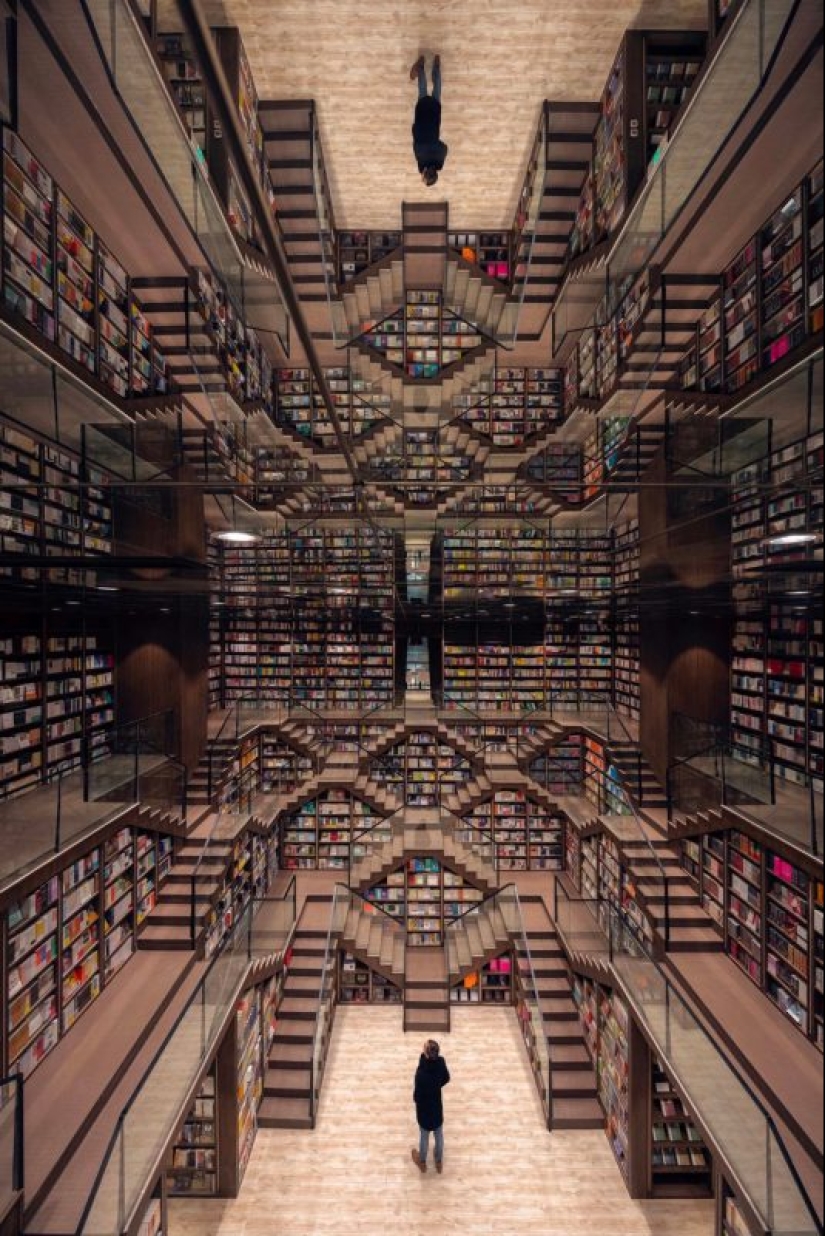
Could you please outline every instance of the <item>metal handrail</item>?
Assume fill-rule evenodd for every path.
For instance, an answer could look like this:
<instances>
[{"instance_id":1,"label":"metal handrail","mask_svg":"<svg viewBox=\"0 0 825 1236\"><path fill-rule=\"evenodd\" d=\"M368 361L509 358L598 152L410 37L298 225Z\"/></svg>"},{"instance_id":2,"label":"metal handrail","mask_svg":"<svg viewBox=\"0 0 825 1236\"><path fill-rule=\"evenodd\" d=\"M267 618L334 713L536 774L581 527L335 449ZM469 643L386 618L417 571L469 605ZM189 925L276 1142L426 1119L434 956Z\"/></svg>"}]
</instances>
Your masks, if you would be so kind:
<instances>
[{"instance_id":1,"label":"metal handrail","mask_svg":"<svg viewBox=\"0 0 825 1236\"><path fill-rule=\"evenodd\" d=\"M24 1090L25 1082L23 1074L18 1073L4 1078L0 1076L0 1093L7 1088L14 1088L14 1141L12 1155L12 1164L11 1177L9 1182L12 1192L23 1193L25 1188Z\"/></svg>"},{"instance_id":2,"label":"metal handrail","mask_svg":"<svg viewBox=\"0 0 825 1236\"><path fill-rule=\"evenodd\" d=\"M351 893L341 885L336 883L334 891L330 918L320 976L319 997L319 1012L316 1021L310 1058L310 1117L313 1128L316 1122L318 1101L324 1068L318 1069L316 1064L322 1036L326 1033L327 1023L325 1008L327 1000L332 1008L334 991L330 994L330 976L333 964L333 958L337 959L337 946L339 933L336 929L339 906Z\"/></svg>"},{"instance_id":3,"label":"metal handrail","mask_svg":"<svg viewBox=\"0 0 825 1236\"><path fill-rule=\"evenodd\" d=\"M714 1053L731 1072L760 1112L777 1143L778 1147L812 1221L814 1231L821 1236L823 1229L812 1200L772 1115L749 1082L726 1056L713 1036L709 1034L699 1019L692 1013L693 1019L705 1042L712 1047ZM581 897L571 897L567 890L557 880L556 892L570 904L585 905L606 939L609 962L617 983L634 1003L631 993L615 963L615 948L614 919L626 926L620 906L608 899L606 903L608 910L608 928L606 932L598 914L593 914L593 900ZM684 1004L684 1000L674 988L658 960L632 930L628 927L635 947L641 950L646 960L655 970L664 987L667 1004L674 997ZM582 952L567 941L557 916L556 927L568 953ZM663 1051L660 1043L660 1050L671 1072L676 1074L668 1049ZM760 1214L760 1208L749 1198L750 1204L756 1214ZM772 1216L765 1216L769 1219L768 1230L774 1231ZM744 1194L748 1196L748 1189L742 1185ZM689 1088L685 1085L684 1090L689 1094Z\"/></svg>"}]
</instances>

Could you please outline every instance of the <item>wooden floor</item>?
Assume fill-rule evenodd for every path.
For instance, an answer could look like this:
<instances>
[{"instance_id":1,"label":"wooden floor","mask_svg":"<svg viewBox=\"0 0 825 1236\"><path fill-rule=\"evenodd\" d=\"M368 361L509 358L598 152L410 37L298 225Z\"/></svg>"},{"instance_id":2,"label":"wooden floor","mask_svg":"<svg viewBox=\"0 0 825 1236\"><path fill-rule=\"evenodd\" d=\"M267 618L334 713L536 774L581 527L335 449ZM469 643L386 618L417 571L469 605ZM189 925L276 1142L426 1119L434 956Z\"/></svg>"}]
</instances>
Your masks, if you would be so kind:
<instances>
[{"instance_id":1,"label":"wooden floor","mask_svg":"<svg viewBox=\"0 0 825 1236\"><path fill-rule=\"evenodd\" d=\"M707 0L478 0L388 0L373 6L352 0L203 0L202 9L211 23L239 25L261 99L315 98L338 227L400 227L401 201L449 200L451 223L462 228L510 228L543 100L594 101L599 98L626 27L695 28L707 24ZM411 130L416 91L407 74L420 51L441 52L443 64L443 137L451 151L436 189L425 190L413 160ZM172 7L173 30L179 22L173 0L161 0L160 13Z\"/></svg>"},{"instance_id":2,"label":"wooden floor","mask_svg":"<svg viewBox=\"0 0 825 1236\"><path fill-rule=\"evenodd\" d=\"M238 1201L176 1201L171 1206L169 1236L371 1236L388 1232L400 1236L581 1236L713 1236L713 1202L631 1202L602 1132L547 1133L542 1126L539 1105L512 1009L454 1009L452 1033L441 1041L454 1080L445 1093L445 1172L420 1175L408 1156L416 1135L411 1089L421 1043L418 1036L402 1034L400 1010L350 1007L339 1011L316 1131L261 1130Z\"/></svg>"}]
</instances>

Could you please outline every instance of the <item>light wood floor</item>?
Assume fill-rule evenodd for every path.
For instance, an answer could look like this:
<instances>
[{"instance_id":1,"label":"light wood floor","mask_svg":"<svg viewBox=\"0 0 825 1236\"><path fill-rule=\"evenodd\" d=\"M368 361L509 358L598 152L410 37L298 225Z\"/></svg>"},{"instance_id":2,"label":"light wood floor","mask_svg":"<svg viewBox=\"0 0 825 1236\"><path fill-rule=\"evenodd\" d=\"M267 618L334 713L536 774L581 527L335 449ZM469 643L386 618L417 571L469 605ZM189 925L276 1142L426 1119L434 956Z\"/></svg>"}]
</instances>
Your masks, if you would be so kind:
<instances>
[{"instance_id":1,"label":"light wood floor","mask_svg":"<svg viewBox=\"0 0 825 1236\"><path fill-rule=\"evenodd\" d=\"M260 97L266 99L314 98L317 102L338 227L398 228L403 200L448 199L453 226L464 228L510 227L543 100L593 101L599 98L626 27L697 28L707 23L707 0L489 0L384 0L379 6L353 0L204 0L202 7L210 23L239 25ZM413 159L411 129L416 92L408 77L408 69L421 51L441 52L443 65L443 137L451 150L438 185L431 191L424 189ZM161 0L161 16L174 1Z\"/></svg>"},{"instance_id":2,"label":"light wood floor","mask_svg":"<svg viewBox=\"0 0 825 1236\"><path fill-rule=\"evenodd\" d=\"M633 1202L628 1198L605 1137L600 1131L546 1134L513 1012L509 1009L457 1009L453 1015L453 1032L441 1044L454 1078L445 1093L445 1173L420 1175L408 1156L415 1137L412 1079L420 1048L420 1036L402 1034L399 1010L359 1008L339 1010L318 1124L315 1132L260 1131L240 1198L233 1202L177 1201L171 1207L170 1236L408 1236L666 1236L713 1236L713 1202Z\"/></svg>"}]
</instances>

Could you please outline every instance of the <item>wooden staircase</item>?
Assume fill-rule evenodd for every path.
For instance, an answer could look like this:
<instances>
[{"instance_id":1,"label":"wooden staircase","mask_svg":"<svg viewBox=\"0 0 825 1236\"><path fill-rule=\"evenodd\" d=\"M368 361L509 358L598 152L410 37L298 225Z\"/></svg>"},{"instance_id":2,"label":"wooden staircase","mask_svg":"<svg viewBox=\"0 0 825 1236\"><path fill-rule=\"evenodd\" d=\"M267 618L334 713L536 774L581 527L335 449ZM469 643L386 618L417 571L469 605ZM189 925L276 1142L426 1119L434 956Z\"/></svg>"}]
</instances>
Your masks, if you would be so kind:
<instances>
[{"instance_id":1,"label":"wooden staircase","mask_svg":"<svg viewBox=\"0 0 825 1236\"><path fill-rule=\"evenodd\" d=\"M237 742L233 739L217 739L209 742L206 749L194 771L188 779L187 792L188 802L193 805L211 805L220 787L227 778L237 751ZM210 800L210 760L212 767L211 794Z\"/></svg>"},{"instance_id":2,"label":"wooden staircase","mask_svg":"<svg viewBox=\"0 0 825 1236\"><path fill-rule=\"evenodd\" d=\"M322 974L333 901L332 896L310 895L304 904L294 933L290 964L278 1013L277 1028L267 1063L262 1101L258 1112L258 1125L264 1128L291 1128L307 1129L313 1127L312 1100L312 1057L321 998Z\"/></svg>"},{"instance_id":3,"label":"wooden staircase","mask_svg":"<svg viewBox=\"0 0 825 1236\"><path fill-rule=\"evenodd\" d=\"M582 1034L577 1009L572 997L571 977L565 956L543 899L538 895L522 897L521 902L526 934L530 950L545 1034L548 1042L551 1065L551 1087L552 1129L591 1129L604 1127L604 1114L598 1099L596 1076ZM527 957L517 952L517 965L527 965Z\"/></svg>"},{"instance_id":4,"label":"wooden staircase","mask_svg":"<svg viewBox=\"0 0 825 1236\"><path fill-rule=\"evenodd\" d=\"M148 915L137 936L137 948L141 950L190 951L195 950L202 936L205 917L222 883L231 858L232 842L212 839L205 851L204 843L214 824L214 817L206 817L177 853L168 875L158 894L156 905ZM196 870L195 905L196 927L194 940L192 930L192 886Z\"/></svg>"},{"instance_id":5,"label":"wooden staircase","mask_svg":"<svg viewBox=\"0 0 825 1236\"><path fill-rule=\"evenodd\" d=\"M650 920L655 936L665 941L665 892L662 877L663 871L668 884L670 935L669 952L718 952L724 950L724 942L713 921L703 907L696 889L682 866L677 848L669 839L660 835L652 827L644 826L650 845L642 837L618 842L621 859L635 883L637 902Z\"/></svg>"},{"instance_id":6,"label":"wooden staircase","mask_svg":"<svg viewBox=\"0 0 825 1236\"><path fill-rule=\"evenodd\" d=\"M437 858L442 865L485 893L493 891L497 886L497 877L494 869L482 861L473 851L454 836L437 812L407 810L404 814L404 820L393 823L391 840L376 847L352 868L350 878L352 887L363 893L403 866L409 858L423 856Z\"/></svg>"},{"instance_id":7,"label":"wooden staircase","mask_svg":"<svg viewBox=\"0 0 825 1236\"><path fill-rule=\"evenodd\" d=\"M406 978L404 986L404 1031L432 1034L449 1032L450 1026L450 1001L447 962L444 947L418 947L407 950L406 961Z\"/></svg>"}]
</instances>

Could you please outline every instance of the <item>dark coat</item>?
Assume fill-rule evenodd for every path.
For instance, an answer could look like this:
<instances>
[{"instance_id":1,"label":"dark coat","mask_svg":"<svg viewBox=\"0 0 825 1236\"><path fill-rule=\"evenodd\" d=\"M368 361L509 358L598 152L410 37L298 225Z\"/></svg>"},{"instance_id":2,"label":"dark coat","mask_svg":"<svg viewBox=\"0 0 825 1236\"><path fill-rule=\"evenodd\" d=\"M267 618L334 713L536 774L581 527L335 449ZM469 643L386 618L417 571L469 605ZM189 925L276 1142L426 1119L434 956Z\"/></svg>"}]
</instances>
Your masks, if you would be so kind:
<instances>
[{"instance_id":1,"label":"dark coat","mask_svg":"<svg viewBox=\"0 0 825 1236\"><path fill-rule=\"evenodd\" d=\"M422 1054L415 1074L414 1099L419 1127L429 1131L435 1131L443 1125L442 1089L450 1080L450 1075L445 1062L440 1056L432 1060Z\"/></svg>"},{"instance_id":2,"label":"dark coat","mask_svg":"<svg viewBox=\"0 0 825 1236\"><path fill-rule=\"evenodd\" d=\"M414 150L420 172L427 168L442 170L449 148L440 140L441 102L430 96L418 99L415 112L415 121L412 127Z\"/></svg>"}]
</instances>

